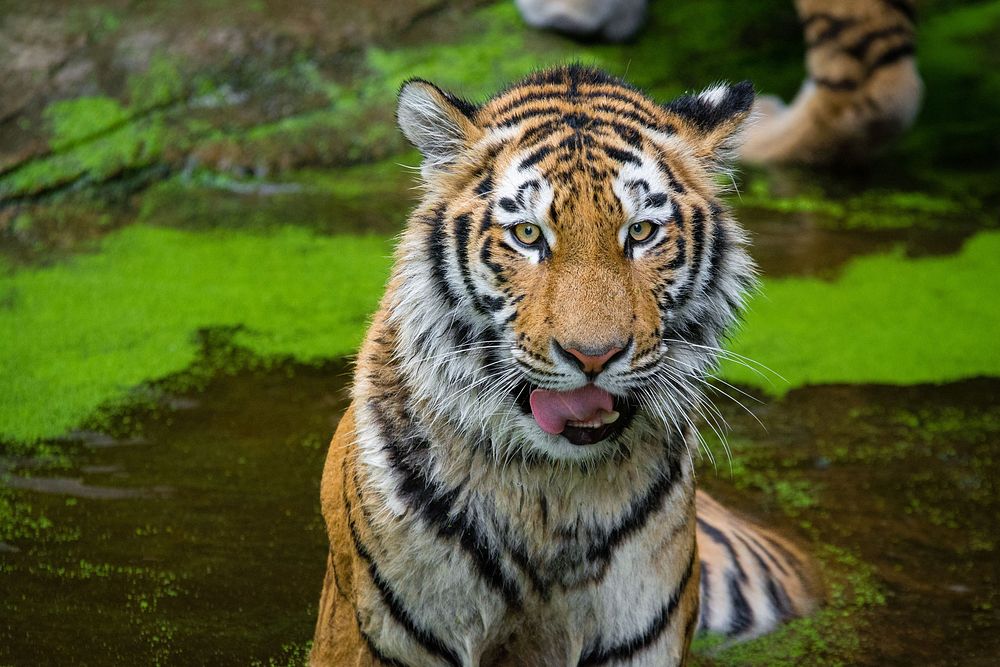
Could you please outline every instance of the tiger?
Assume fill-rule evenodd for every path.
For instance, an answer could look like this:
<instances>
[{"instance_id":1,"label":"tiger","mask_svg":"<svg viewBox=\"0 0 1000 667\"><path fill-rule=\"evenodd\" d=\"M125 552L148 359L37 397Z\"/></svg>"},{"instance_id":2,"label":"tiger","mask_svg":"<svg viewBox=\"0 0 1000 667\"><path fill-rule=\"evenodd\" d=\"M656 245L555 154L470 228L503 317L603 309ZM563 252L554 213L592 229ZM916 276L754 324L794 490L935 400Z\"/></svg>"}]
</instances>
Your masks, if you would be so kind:
<instances>
[{"instance_id":1,"label":"tiger","mask_svg":"<svg viewBox=\"0 0 1000 667\"><path fill-rule=\"evenodd\" d=\"M739 158L746 164L854 164L871 158L914 123L923 97L923 84L915 61L916 11L914 0L794 0L805 40L807 77L789 106L776 96L759 96L754 109L754 121L747 126L739 150ZM516 0L525 21L535 27L618 41L632 37L643 24L646 0Z\"/></svg>"},{"instance_id":2,"label":"tiger","mask_svg":"<svg viewBox=\"0 0 1000 667\"><path fill-rule=\"evenodd\" d=\"M357 357L350 402L330 445L321 480L321 505L330 545L310 659L312 665L527 665L683 665L696 632L720 633L734 641L761 635L787 620L812 613L824 598L816 564L792 541L754 523L695 488L695 461L700 452L695 419L705 381L720 355L722 338L739 316L757 279L745 235L720 197L727 156L755 98L751 83L721 84L662 105L606 72L576 64L539 70L477 105L420 79L407 81L398 95L397 125L420 153L421 198L399 240L387 288Z\"/></svg>"}]
</instances>

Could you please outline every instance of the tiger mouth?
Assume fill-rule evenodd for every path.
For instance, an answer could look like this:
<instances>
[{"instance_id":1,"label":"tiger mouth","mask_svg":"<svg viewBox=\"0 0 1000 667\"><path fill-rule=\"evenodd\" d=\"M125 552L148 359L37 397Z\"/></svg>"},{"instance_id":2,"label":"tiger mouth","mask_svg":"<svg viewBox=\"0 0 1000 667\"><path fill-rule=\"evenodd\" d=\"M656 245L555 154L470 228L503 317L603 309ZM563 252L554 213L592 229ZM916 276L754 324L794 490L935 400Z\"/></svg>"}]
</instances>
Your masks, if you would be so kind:
<instances>
[{"instance_id":1,"label":"tiger mouth","mask_svg":"<svg viewBox=\"0 0 1000 667\"><path fill-rule=\"evenodd\" d=\"M585 422L574 420L567 420L562 430L558 435L576 446L592 445L617 436L624 432L632 422L637 408L633 401L625 397L613 396L612 412L603 411L603 417ZM531 403L531 393L540 387L523 380L516 390L515 400L522 413L537 419L533 413ZM617 418L612 420L613 414L617 412Z\"/></svg>"}]
</instances>

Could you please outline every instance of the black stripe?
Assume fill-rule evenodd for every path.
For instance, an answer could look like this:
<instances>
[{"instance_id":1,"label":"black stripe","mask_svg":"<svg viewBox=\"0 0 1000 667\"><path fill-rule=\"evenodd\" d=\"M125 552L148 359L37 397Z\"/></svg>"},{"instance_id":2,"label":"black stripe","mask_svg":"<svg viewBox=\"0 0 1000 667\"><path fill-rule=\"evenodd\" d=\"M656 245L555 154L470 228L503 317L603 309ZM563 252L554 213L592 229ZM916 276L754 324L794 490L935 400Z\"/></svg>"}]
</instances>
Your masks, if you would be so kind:
<instances>
[{"instance_id":1,"label":"black stripe","mask_svg":"<svg viewBox=\"0 0 1000 667\"><path fill-rule=\"evenodd\" d=\"M474 188L474 192L477 197L484 197L490 194L493 188L494 182L492 173L488 173Z\"/></svg>"},{"instance_id":2,"label":"black stripe","mask_svg":"<svg viewBox=\"0 0 1000 667\"><path fill-rule=\"evenodd\" d=\"M859 85L857 81L849 78L841 79L833 79L821 77L814 77L812 80L816 86L830 90L840 92L846 92L856 90Z\"/></svg>"},{"instance_id":3,"label":"black stripe","mask_svg":"<svg viewBox=\"0 0 1000 667\"><path fill-rule=\"evenodd\" d=\"M479 574L488 585L503 596L508 605L515 608L520 608L520 596L516 582L506 575L500 561L499 554L489 547L487 540L476 524L470 521L464 509L455 510L455 504L462 487L447 489L428 477L427 465L411 453L429 450L430 445L426 440L413 433L396 433L390 424L384 407L375 402L372 406L372 412L390 464L397 478L397 490L407 503L413 509L444 538L458 538L460 546L471 558Z\"/></svg>"},{"instance_id":4,"label":"black stripe","mask_svg":"<svg viewBox=\"0 0 1000 667\"><path fill-rule=\"evenodd\" d=\"M735 533L736 537L752 555L766 581L766 589L771 605L775 611L779 621L784 621L794 616L787 593L781 582L776 580L771 569L757 550L745 539L739 533Z\"/></svg>"},{"instance_id":5,"label":"black stripe","mask_svg":"<svg viewBox=\"0 0 1000 667\"><path fill-rule=\"evenodd\" d=\"M783 575L788 576L789 573L782 563L778 560L772 552L761 544L752 534L747 534L746 536L761 552L765 554L771 562Z\"/></svg>"},{"instance_id":6,"label":"black stripe","mask_svg":"<svg viewBox=\"0 0 1000 667\"><path fill-rule=\"evenodd\" d=\"M505 274L505 268L493 260L493 239L487 236L480 250L480 259L483 265L493 273L500 284L507 282Z\"/></svg>"},{"instance_id":7,"label":"black stripe","mask_svg":"<svg viewBox=\"0 0 1000 667\"><path fill-rule=\"evenodd\" d=\"M564 91L560 90L553 90L543 91L539 90L526 93L524 93L518 98L501 107L493 112L494 122L490 124L494 126L508 114L532 102L542 100L557 100L562 98Z\"/></svg>"},{"instance_id":8,"label":"black stripe","mask_svg":"<svg viewBox=\"0 0 1000 667\"><path fill-rule=\"evenodd\" d=\"M352 507L347 494L346 469L345 474L343 497L347 514L349 529L355 549L358 555L367 566L369 574L390 614L396 622L428 652L442 659L450 665L459 666L461 661L456 653L431 632L418 626L415 620L386 580L382 576L371 554L360 538L351 512Z\"/></svg>"},{"instance_id":9,"label":"black stripe","mask_svg":"<svg viewBox=\"0 0 1000 667\"><path fill-rule=\"evenodd\" d=\"M660 192L662 193L653 193L647 196L645 203L647 207L660 207L665 205L669 200L668 194Z\"/></svg>"},{"instance_id":10,"label":"black stripe","mask_svg":"<svg viewBox=\"0 0 1000 667\"><path fill-rule=\"evenodd\" d=\"M505 128L517 125L529 119L540 116L553 116L562 117L563 109L557 106L543 106L539 107L525 109L509 116L501 122L495 124L499 127Z\"/></svg>"},{"instance_id":11,"label":"black stripe","mask_svg":"<svg viewBox=\"0 0 1000 667\"><path fill-rule=\"evenodd\" d=\"M519 610L521 606L520 593L517 583L506 574L500 561L500 554L490 547L485 537L468 517L464 509L455 516L455 524L464 526L458 535L459 542L465 551L471 555L479 574L490 587L501 594L508 606L515 610Z\"/></svg>"},{"instance_id":12,"label":"black stripe","mask_svg":"<svg viewBox=\"0 0 1000 667\"><path fill-rule=\"evenodd\" d=\"M712 234L712 241L710 253L709 277L705 289L706 293L711 293L716 290L722 275L724 257L729 251L729 244L728 233L721 218L722 210L717 204L713 203L710 209L710 219L713 225Z\"/></svg>"},{"instance_id":13,"label":"black stripe","mask_svg":"<svg viewBox=\"0 0 1000 667\"><path fill-rule=\"evenodd\" d=\"M915 47L910 43L902 44L888 50L878 57L867 69L867 74L870 75L879 69L893 64L904 58L914 55L915 51Z\"/></svg>"},{"instance_id":14,"label":"black stripe","mask_svg":"<svg viewBox=\"0 0 1000 667\"><path fill-rule=\"evenodd\" d=\"M526 204L525 201L525 194L527 190L531 189L537 192L540 187L538 180L534 179L529 179L529 180L521 184L518 189L515 199L519 207L524 208Z\"/></svg>"},{"instance_id":15,"label":"black stripe","mask_svg":"<svg viewBox=\"0 0 1000 667\"><path fill-rule=\"evenodd\" d=\"M590 93L589 97L595 101L595 109L630 118L630 113L640 115L644 119L639 122L651 128L668 133L672 133L676 131L672 126L666 125L661 127L656 117L643 107L644 100L636 92L636 97L630 96L619 90L609 89L598 89ZM617 109L610 105L604 106L596 101L601 98L623 102L630 108L628 112Z\"/></svg>"},{"instance_id":16,"label":"black stripe","mask_svg":"<svg viewBox=\"0 0 1000 667\"><path fill-rule=\"evenodd\" d=\"M651 189L649 183L644 179L635 179L627 182L626 185L630 190L636 189L641 190L643 194L649 193Z\"/></svg>"},{"instance_id":17,"label":"black stripe","mask_svg":"<svg viewBox=\"0 0 1000 667\"><path fill-rule=\"evenodd\" d=\"M842 51L857 60L863 61L871 48L878 40L897 35L910 35L910 30L902 26L893 26L891 27L874 30L864 35L853 44L842 49Z\"/></svg>"},{"instance_id":18,"label":"black stripe","mask_svg":"<svg viewBox=\"0 0 1000 667\"><path fill-rule=\"evenodd\" d=\"M675 242L676 254L666 266L666 269L674 271L678 270L683 267L687 260L686 255L686 239L682 236L677 236Z\"/></svg>"},{"instance_id":19,"label":"black stripe","mask_svg":"<svg viewBox=\"0 0 1000 667\"><path fill-rule=\"evenodd\" d=\"M824 20L827 25L814 37L811 40L807 39L807 47L811 49L836 38L845 30L856 23L856 20L852 18L842 18L829 14L814 14L805 19L802 23L803 30L807 30L812 23L818 20Z\"/></svg>"},{"instance_id":20,"label":"black stripe","mask_svg":"<svg viewBox=\"0 0 1000 667\"><path fill-rule=\"evenodd\" d=\"M578 667L593 667L613 661L627 660L654 644L670 624L682 596L692 577L696 550L692 547L688 564L680 580L666 603L642 634L607 648L600 648L601 642L600 637L595 641L593 647L589 649L581 656Z\"/></svg>"},{"instance_id":21,"label":"black stripe","mask_svg":"<svg viewBox=\"0 0 1000 667\"><path fill-rule=\"evenodd\" d=\"M786 562L799 578L803 582L808 581L803 570L801 561L782 544L765 533L760 536L777 551L784 558Z\"/></svg>"},{"instance_id":22,"label":"black stripe","mask_svg":"<svg viewBox=\"0 0 1000 667\"><path fill-rule=\"evenodd\" d=\"M615 122L607 122L606 124L611 127L621 140L630 146L638 150L642 150L642 136L640 132L634 128Z\"/></svg>"},{"instance_id":23,"label":"black stripe","mask_svg":"<svg viewBox=\"0 0 1000 667\"><path fill-rule=\"evenodd\" d=\"M776 611L779 622L793 618L795 615L791 607L790 601L784 586L772 576L768 574L767 581L767 593L773 607Z\"/></svg>"},{"instance_id":24,"label":"black stripe","mask_svg":"<svg viewBox=\"0 0 1000 667\"><path fill-rule=\"evenodd\" d=\"M670 456L669 467L665 474L661 474L641 498L631 505L626 514L610 532L602 539L592 544L588 551L588 557L593 560L597 559L604 560L610 559L613 552L621 542L644 527L652 514L658 511L662 505L664 497L668 494L681 475L680 461L678 456Z\"/></svg>"},{"instance_id":25,"label":"black stripe","mask_svg":"<svg viewBox=\"0 0 1000 667\"><path fill-rule=\"evenodd\" d=\"M492 227L494 223L494 220L492 212L492 201L485 207L479 230L481 234L486 234Z\"/></svg>"},{"instance_id":26,"label":"black stripe","mask_svg":"<svg viewBox=\"0 0 1000 667\"><path fill-rule=\"evenodd\" d=\"M691 259L688 266L688 271L674 298L678 306L683 306L692 295L700 272L704 247L704 211L698 206L693 208L691 220L691 230L693 239Z\"/></svg>"},{"instance_id":27,"label":"black stripe","mask_svg":"<svg viewBox=\"0 0 1000 667\"><path fill-rule=\"evenodd\" d=\"M754 619L754 615L743 593L740 583L732 573L727 578L730 598L732 603L732 608L730 625L727 634L733 636L740 634L753 627Z\"/></svg>"},{"instance_id":28,"label":"black stripe","mask_svg":"<svg viewBox=\"0 0 1000 667\"><path fill-rule=\"evenodd\" d=\"M670 125L659 126L652 117L644 112L640 112L633 109L623 108L619 108L609 105L595 104L593 107L595 110L610 114L615 117L628 119L644 127L669 134L675 133L676 130Z\"/></svg>"},{"instance_id":29,"label":"black stripe","mask_svg":"<svg viewBox=\"0 0 1000 667\"><path fill-rule=\"evenodd\" d=\"M678 194L684 194L687 190L676 177L673 171L664 159L659 159L657 162L659 168L666 178L671 189Z\"/></svg>"},{"instance_id":30,"label":"black stripe","mask_svg":"<svg viewBox=\"0 0 1000 667\"><path fill-rule=\"evenodd\" d=\"M468 247L471 228L471 216L467 213L463 213L453 218L453 234L455 242L455 254L459 269L467 294L471 300L475 310L483 315L488 315L491 310L477 291L473 282L469 266Z\"/></svg>"},{"instance_id":31,"label":"black stripe","mask_svg":"<svg viewBox=\"0 0 1000 667\"><path fill-rule=\"evenodd\" d=\"M506 305L506 301L503 297L488 295L483 295L479 297L483 307L489 312L495 313L503 309Z\"/></svg>"},{"instance_id":32,"label":"black stripe","mask_svg":"<svg viewBox=\"0 0 1000 667\"><path fill-rule=\"evenodd\" d=\"M584 147L592 147L596 145L594 137L586 133L575 132L564 138L559 144L557 148L568 150L578 150Z\"/></svg>"},{"instance_id":33,"label":"black stripe","mask_svg":"<svg viewBox=\"0 0 1000 667\"><path fill-rule=\"evenodd\" d=\"M445 264L444 225L444 206L435 209L433 218L426 220L430 226L427 241L427 252L431 265L431 276L439 292L449 307L453 309L457 307L459 299L454 293L447 279Z\"/></svg>"},{"instance_id":34,"label":"black stripe","mask_svg":"<svg viewBox=\"0 0 1000 667\"><path fill-rule=\"evenodd\" d=\"M519 169L525 169L536 164L545 158L553 149L551 145L543 145L530 155L521 161L519 165Z\"/></svg>"},{"instance_id":35,"label":"black stripe","mask_svg":"<svg viewBox=\"0 0 1000 667\"><path fill-rule=\"evenodd\" d=\"M548 601L550 596L550 584L542 578L540 573L541 569L537 564L532 563L523 545L519 544L514 545L508 544L507 546L513 561L529 579L535 591L539 593L543 600Z\"/></svg>"},{"instance_id":36,"label":"black stripe","mask_svg":"<svg viewBox=\"0 0 1000 667\"><path fill-rule=\"evenodd\" d=\"M720 530L703 519L699 515L697 522L700 528L714 541L725 549L728 553L741 581L747 581L747 575L731 542L727 536Z\"/></svg>"},{"instance_id":37,"label":"black stripe","mask_svg":"<svg viewBox=\"0 0 1000 667\"><path fill-rule=\"evenodd\" d=\"M561 124L559 118L554 118L538 124L525 131L520 137L517 144L518 148L527 149L537 144L538 142L548 138L554 133L560 130Z\"/></svg>"},{"instance_id":38,"label":"black stripe","mask_svg":"<svg viewBox=\"0 0 1000 667\"><path fill-rule=\"evenodd\" d=\"M618 149L613 147L602 144L598 146L610 157L618 162L623 164L630 163L639 166L642 164L641 159L632 152Z\"/></svg>"}]
</instances>

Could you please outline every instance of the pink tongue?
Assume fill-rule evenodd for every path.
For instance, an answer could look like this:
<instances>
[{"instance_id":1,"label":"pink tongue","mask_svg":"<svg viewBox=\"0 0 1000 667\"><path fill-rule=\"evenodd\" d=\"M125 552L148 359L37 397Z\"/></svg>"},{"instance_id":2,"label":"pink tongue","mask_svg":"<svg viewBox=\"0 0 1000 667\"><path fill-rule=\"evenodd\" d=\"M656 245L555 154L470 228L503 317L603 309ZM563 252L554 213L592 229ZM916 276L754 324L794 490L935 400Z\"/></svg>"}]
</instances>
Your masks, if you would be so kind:
<instances>
[{"instance_id":1,"label":"pink tongue","mask_svg":"<svg viewBox=\"0 0 1000 667\"><path fill-rule=\"evenodd\" d=\"M555 392L537 388L531 392L529 401L533 416L544 431L551 434L559 434L564 430L566 422L571 420L584 422L596 419L601 411L611 412L613 408L613 397L606 391L592 384L588 384L581 388L565 392Z\"/></svg>"}]
</instances>

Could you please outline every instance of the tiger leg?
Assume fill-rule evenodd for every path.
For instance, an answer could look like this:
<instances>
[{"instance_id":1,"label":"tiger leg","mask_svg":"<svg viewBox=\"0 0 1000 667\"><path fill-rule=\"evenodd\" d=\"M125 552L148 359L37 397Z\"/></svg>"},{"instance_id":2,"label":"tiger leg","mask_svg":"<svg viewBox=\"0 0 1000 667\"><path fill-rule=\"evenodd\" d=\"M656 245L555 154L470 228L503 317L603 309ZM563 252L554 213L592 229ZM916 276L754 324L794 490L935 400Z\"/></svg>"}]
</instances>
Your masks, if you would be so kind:
<instances>
[{"instance_id":1,"label":"tiger leg","mask_svg":"<svg viewBox=\"0 0 1000 667\"><path fill-rule=\"evenodd\" d=\"M309 664L313 666L360 667L382 667L396 664L391 660L380 656L364 633L364 621L359 615L359 598L369 593L371 586L365 566L353 544L349 521L350 503L354 491L348 483L356 460L356 448L350 446L354 431L353 407L342 418L330 447L321 484L322 511L327 524L330 548ZM351 520L356 521L356 513Z\"/></svg>"},{"instance_id":2,"label":"tiger leg","mask_svg":"<svg viewBox=\"0 0 1000 667\"><path fill-rule=\"evenodd\" d=\"M793 102L788 107L775 97L760 97L755 107L757 119L745 132L739 155L743 161L753 163L825 163L860 160L900 134L912 124L920 105L923 88L914 57L915 11L913 0L796 0L796 7L803 27L807 50L806 62L808 77Z\"/></svg>"},{"instance_id":3,"label":"tiger leg","mask_svg":"<svg viewBox=\"0 0 1000 667\"><path fill-rule=\"evenodd\" d=\"M738 516L715 501L703 491L696 494L697 540L701 562L699 629L740 640L766 633L785 621L810 614L821 603L822 591L814 563L789 541Z\"/></svg>"}]
</instances>

